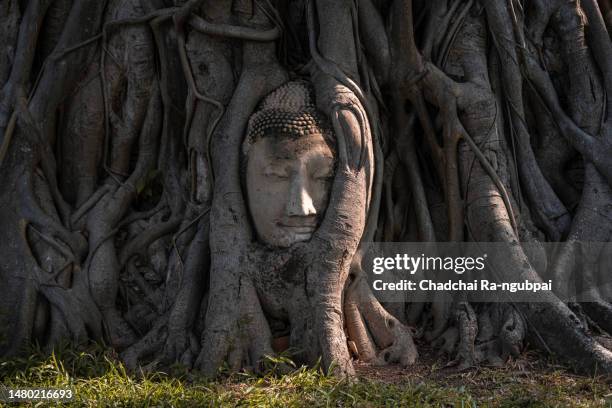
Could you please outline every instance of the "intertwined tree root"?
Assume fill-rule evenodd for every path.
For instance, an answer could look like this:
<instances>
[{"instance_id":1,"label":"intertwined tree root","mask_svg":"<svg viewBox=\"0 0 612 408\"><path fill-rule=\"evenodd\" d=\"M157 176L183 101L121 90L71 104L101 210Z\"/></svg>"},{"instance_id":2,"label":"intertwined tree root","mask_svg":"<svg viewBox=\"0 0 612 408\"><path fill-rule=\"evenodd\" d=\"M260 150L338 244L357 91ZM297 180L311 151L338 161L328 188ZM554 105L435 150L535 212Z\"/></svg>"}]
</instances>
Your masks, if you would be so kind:
<instances>
[{"instance_id":1,"label":"intertwined tree root","mask_svg":"<svg viewBox=\"0 0 612 408\"><path fill-rule=\"evenodd\" d=\"M213 377L221 367L260 369L265 357L286 349L296 361L333 367L339 375L353 375L353 357L376 364L413 364L418 356L415 340L431 343L460 370L480 364L498 365L519 354L527 341L561 357L579 371L611 375L612 354L594 334L612 335L612 308L606 288L593 288L590 302L568 305L552 294L542 295L539 303L475 303L467 296L429 303L382 304L371 292L360 261L368 241L564 242L552 260L515 245L510 257L488 260L508 281L553 279L559 282L593 278L592 267L570 263L581 241L608 242L612 235L612 50L609 1L509 1L299 0L289 4L273 1L190 0L169 6L164 1L6 0L0 6L0 59L0 223L4 233L0 248L0 328L0 354L10 356L35 341L50 349L64 340L105 342L116 348L129 366L182 363ZM248 119L262 97L298 75L311 78L318 108L332 120L339 154L329 207L313 239L286 250L267 248L255 241L242 187L240 148ZM569 180L567 168L581 168L582 182ZM601 247L593 245L592 259L600 257Z\"/></svg>"}]
</instances>

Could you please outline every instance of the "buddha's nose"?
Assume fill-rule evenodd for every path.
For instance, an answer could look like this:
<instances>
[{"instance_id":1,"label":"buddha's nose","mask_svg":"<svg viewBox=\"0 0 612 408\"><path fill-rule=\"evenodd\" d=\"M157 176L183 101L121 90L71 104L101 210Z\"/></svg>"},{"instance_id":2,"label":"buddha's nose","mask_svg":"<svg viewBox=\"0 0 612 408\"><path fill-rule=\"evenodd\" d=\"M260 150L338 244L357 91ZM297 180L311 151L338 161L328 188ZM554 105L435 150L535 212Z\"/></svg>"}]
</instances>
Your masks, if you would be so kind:
<instances>
[{"instance_id":1,"label":"buddha's nose","mask_svg":"<svg viewBox=\"0 0 612 408\"><path fill-rule=\"evenodd\" d=\"M307 184L303 177L298 176L293 179L290 187L289 200L286 209L286 214L289 216L309 216L316 215L316 210L314 206L313 200L307 188Z\"/></svg>"}]
</instances>

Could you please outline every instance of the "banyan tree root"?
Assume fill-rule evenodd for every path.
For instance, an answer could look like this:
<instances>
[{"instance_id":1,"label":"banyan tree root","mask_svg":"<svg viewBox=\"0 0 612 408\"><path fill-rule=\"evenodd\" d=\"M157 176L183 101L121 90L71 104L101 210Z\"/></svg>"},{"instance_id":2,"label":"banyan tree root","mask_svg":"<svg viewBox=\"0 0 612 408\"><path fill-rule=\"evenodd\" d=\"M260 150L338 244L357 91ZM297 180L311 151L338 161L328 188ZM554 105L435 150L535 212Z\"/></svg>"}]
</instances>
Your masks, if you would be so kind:
<instances>
[{"instance_id":1,"label":"banyan tree root","mask_svg":"<svg viewBox=\"0 0 612 408\"><path fill-rule=\"evenodd\" d=\"M274 54L274 44L245 42L243 50L243 69L228 107L213 137L212 156L215 179L211 212L211 236L220 237L211 242L210 291L201 351L196 361L195 365L207 375L214 376L221 365L230 355L233 349L238 349L240 308L236 308L236 301L240 305L242 280L247 278L242 275L246 267L239 261L247 259L249 236L249 230L244 199L240 194L239 149L249 116L262 97L286 81L286 74L276 61ZM260 16L258 21L265 24L267 20Z\"/></svg>"},{"instance_id":2,"label":"banyan tree root","mask_svg":"<svg viewBox=\"0 0 612 408\"><path fill-rule=\"evenodd\" d=\"M525 236L523 225L529 225L529 214L517 212L517 192L508 193L508 159L504 141L499 139L498 110L497 103L490 89L486 61L487 52L483 19L474 15L466 17L455 41L463 48L449 53L449 65L454 64L464 70L461 84L453 83L440 70L426 63L418 65L419 57L413 58L416 63L415 82L407 82L408 95L419 103L412 87L422 90L428 101L439 108L445 124L454 123L459 125L460 132L470 144L459 143L459 172L462 196L465 203L465 214L470 240L514 242ZM538 343L548 350L561 355L568 346L580 351L570 359L577 369L592 370L596 367L606 372L610 369L610 353L593 339L569 309L553 297L546 302L535 305L519 304L516 309L519 314L508 320L517 324L496 325L504 335L504 355L515 355L521 344L524 321L528 326L530 335L538 339ZM490 326L484 318L478 318L470 304L459 303L455 314L458 325L442 336L442 344L447 350L452 349L451 343L456 343L457 353L455 361L460 367L466 367L484 359L477 356L476 347L480 326ZM521 249L517 247L515 254L508 259L490 260L495 269L509 271L503 265L513 264L517 276L502 276L503 279L540 279ZM507 10L499 11L511 5L500 5L496 9L492 6L492 21L500 21L513 28L501 36L513 35L514 29ZM398 46L408 47L407 55L415 54L415 48L410 46L411 33L399 32ZM453 187L448 176L442 177L449 189ZM585 225L576 217L573 225ZM501 78L508 87L510 78ZM451 220L457 215L449 210ZM542 315L546 313L548 320L544 323ZM563 336L553 336L555 329ZM404 3L404 11L412 6ZM548 230L553 237L559 235ZM553 112L563 112L556 107ZM519 121L522 114L518 109ZM422 126L427 129L427 121ZM551 318L555 314L555 324Z\"/></svg>"},{"instance_id":3,"label":"banyan tree root","mask_svg":"<svg viewBox=\"0 0 612 408\"><path fill-rule=\"evenodd\" d=\"M574 314L561 302L543 295L542 299L543 303L527 304L519 304L518 309L524 317L529 327L530 336L537 335L549 350L560 355L564 353L564 349L571 347L575 353L570 359L577 368L587 371L592 370L597 366L603 372L609 373L612 355L590 337ZM464 165L464 174L471 176L464 182L467 206L467 221L471 235L475 241L486 239L494 241L511 242L518 238L514 232L507 213L502 205L490 178L485 172L482 165L474 160L473 153L467 148L460 152L461 161ZM483 116L482 104L467 106L461 116L467 131L473 135L477 143L482 143L478 138L486 137L485 129L491 129L495 119L495 104L489 101L490 113ZM522 279L536 280L540 279L530 262L521 261L527 258L518 246L516 252L507 259L491 259L493 266L498 265L496 270L506 275L509 269L502 267L503 263L516 265L514 272ZM503 163L499 156L504 153L502 149L496 149L497 163ZM503 279L512 279L512 276L502 276ZM493 194L485 194L488 190Z\"/></svg>"},{"instance_id":4,"label":"banyan tree root","mask_svg":"<svg viewBox=\"0 0 612 408\"><path fill-rule=\"evenodd\" d=\"M65 339L106 341L116 348L131 369L147 361L167 365L179 362L213 376L225 361L230 368L259 370L265 357L285 347L298 362L313 364L319 359L342 376L354 373L348 343L359 358L374 364L412 364L417 357L415 337L434 344L458 370L481 364L499 365L520 353L526 340L558 355L582 372L611 373L612 355L595 331L611 334L612 311L603 287L592 290L592 301L570 307L553 295L542 295L538 303L475 303L467 296L384 308L371 292L357 267L362 241L410 239L517 243L523 241L568 239L553 260L515 246L509 258L488 260L505 281L537 280L547 261L558 280L593 282L595 265L579 266L563 262L573 257L577 241L610 241L609 214L612 71L608 0L515 2L443 1L300 0L292 2L191 0L165 9L162 1L7 1L0 9L0 151L0 224L5 235L0 246L0 328L0 354L11 355L35 340L51 348ZM279 252L254 241L240 173L240 147L249 116L263 96L295 76L310 75L315 84L316 105L331 120L337 140L338 161L329 208L313 240ZM569 183L565 166L584 167L582 181ZM600 246L592 246L588 256L599 257ZM409 182L397 181L406 172Z\"/></svg>"},{"instance_id":5,"label":"banyan tree root","mask_svg":"<svg viewBox=\"0 0 612 408\"><path fill-rule=\"evenodd\" d=\"M418 356L417 350L413 340L413 329L403 324L396 318L384 309L372 293L359 267L353 269L352 280L346 291L344 305L346 324L348 339L356 344L357 356L360 360L377 365L383 365L398 363L404 367L414 364Z\"/></svg>"}]
</instances>

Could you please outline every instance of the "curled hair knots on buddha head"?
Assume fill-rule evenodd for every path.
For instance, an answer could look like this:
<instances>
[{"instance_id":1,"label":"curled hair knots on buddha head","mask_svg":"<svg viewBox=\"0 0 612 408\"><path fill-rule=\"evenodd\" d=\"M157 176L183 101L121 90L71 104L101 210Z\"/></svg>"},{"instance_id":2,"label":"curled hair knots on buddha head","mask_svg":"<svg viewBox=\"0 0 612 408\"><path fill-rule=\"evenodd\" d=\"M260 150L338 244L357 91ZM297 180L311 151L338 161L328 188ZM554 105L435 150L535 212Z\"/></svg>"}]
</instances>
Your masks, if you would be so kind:
<instances>
[{"instance_id":1,"label":"curled hair knots on buddha head","mask_svg":"<svg viewBox=\"0 0 612 408\"><path fill-rule=\"evenodd\" d=\"M313 88L309 82L303 80L289 81L273 91L263 99L249 119L246 135L242 147L243 154L246 159L251 145L263 137L288 137L297 138L317 133L322 135L333 151L335 143L332 129L326 116L316 109Z\"/></svg>"}]
</instances>

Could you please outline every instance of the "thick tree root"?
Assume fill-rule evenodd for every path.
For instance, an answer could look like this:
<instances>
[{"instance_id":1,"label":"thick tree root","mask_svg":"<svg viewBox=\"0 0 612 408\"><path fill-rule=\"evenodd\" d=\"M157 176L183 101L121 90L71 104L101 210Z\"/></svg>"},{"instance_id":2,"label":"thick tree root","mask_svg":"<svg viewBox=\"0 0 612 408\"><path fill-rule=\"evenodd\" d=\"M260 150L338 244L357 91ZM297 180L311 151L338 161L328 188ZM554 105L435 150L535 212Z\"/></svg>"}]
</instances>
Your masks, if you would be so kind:
<instances>
[{"instance_id":1,"label":"thick tree root","mask_svg":"<svg viewBox=\"0 0 612 408\"><path fill-rule=\"evenodd\" d=\"M349 309L352 313L346 314L346 323L350 340L356 343L359 354L359 358L364 361L368 361L376 365L385 365L393 363L398 363L404 367L414 364L418 356L418 352L414 343L412 330L386 311L372 293L362 273L355 270L355 276L347 290L345 297L345 310Z\"/></svg>"}]
</instances>

